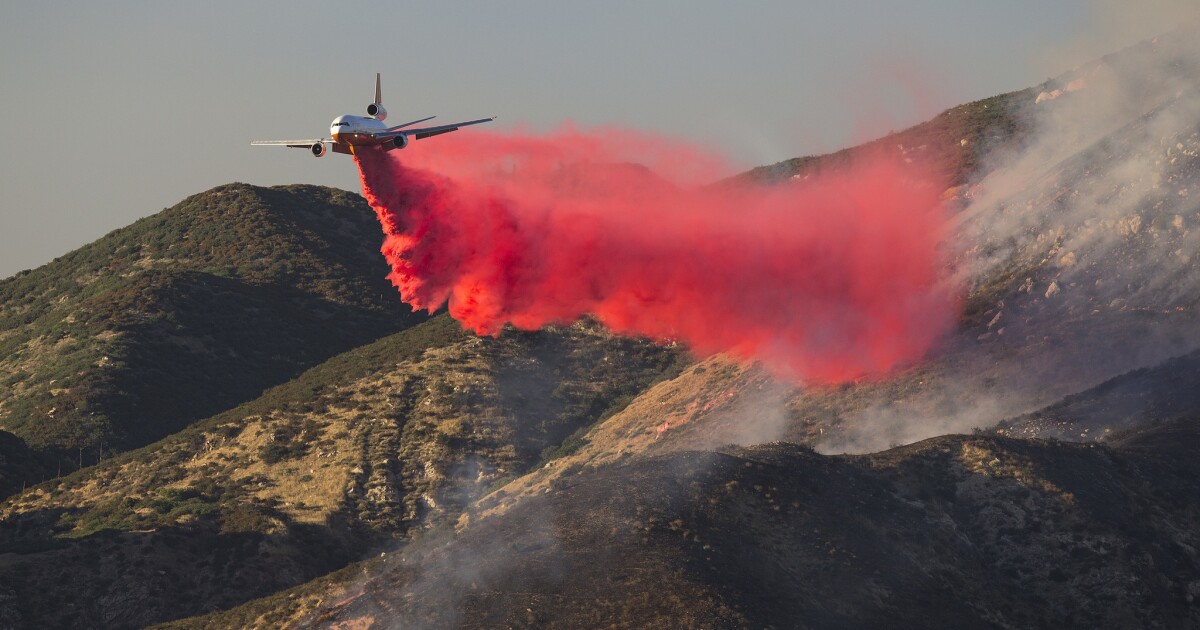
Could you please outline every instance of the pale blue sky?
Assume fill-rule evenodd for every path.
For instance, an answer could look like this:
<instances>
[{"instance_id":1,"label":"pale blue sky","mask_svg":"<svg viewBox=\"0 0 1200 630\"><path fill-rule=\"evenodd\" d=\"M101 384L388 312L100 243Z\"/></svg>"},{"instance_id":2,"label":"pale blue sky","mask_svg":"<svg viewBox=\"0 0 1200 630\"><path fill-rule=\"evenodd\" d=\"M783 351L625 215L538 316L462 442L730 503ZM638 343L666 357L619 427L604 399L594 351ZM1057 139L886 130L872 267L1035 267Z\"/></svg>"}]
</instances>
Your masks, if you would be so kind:
<instances>
[{"instance_id":1,"label":"pale blue sky","mask_svg":"<svg viewBox=\"0 0 1200 630\"><path fill-rule=\"evenodd\" d=\"M341 155L315 159L301 151L247 146L250 140L323 136L335 115L360 112L370 99L374 72L383 72L384 101L396 121L436 114L446 119L498 114L501 122L545 129L570 119L583 126L614 124L677 136L723 150L744 167L837 148L912 124L952 105L1037 83L1074 65L1170 27L1186 3L1155 0L1123 13L1117 0L712 2L123 2L16 3L10 0L0 7L0 112L6 128L0 163L0 278L30 268L202 190L233 180L263 185L303 182L358 189L354 165Z\"/></svg>"}]
</instances>

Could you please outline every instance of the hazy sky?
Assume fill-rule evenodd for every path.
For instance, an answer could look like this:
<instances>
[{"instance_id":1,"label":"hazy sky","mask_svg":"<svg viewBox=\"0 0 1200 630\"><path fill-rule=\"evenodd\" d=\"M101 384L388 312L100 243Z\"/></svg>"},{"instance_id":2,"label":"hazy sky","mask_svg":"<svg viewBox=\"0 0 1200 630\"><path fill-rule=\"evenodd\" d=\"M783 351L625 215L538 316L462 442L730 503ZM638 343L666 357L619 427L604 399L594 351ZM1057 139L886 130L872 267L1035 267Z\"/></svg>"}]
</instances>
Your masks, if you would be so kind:
<instances>
[{"instance_id":1,"label":"hazy sky","mask_svg":"<svg viewBox=\"0 0 1200 630\"><path fill-rule=\"evenodd\" d=\"M318 160L302 151L248 146L249 140L324 136L335 115L360 114L371 98L374 72L383 72L383 98L395 122L436 114L447 120L498 115L502 124L547 129L570 119L582 126L613 124L678 136L724 151L743 167L837 149L917 122L956 104L1035 84L1090 58L1167 29L1196 3L1161 0L1133 3L1105 0L709 2L684 2L103 2L5 2L0 8L0 109L6 149L0 156L0 278L38 265L194 193L234 180L262 185L303 182L358 189L356 169L347 157L332 154Z\"/></svg>"}]
</instances>

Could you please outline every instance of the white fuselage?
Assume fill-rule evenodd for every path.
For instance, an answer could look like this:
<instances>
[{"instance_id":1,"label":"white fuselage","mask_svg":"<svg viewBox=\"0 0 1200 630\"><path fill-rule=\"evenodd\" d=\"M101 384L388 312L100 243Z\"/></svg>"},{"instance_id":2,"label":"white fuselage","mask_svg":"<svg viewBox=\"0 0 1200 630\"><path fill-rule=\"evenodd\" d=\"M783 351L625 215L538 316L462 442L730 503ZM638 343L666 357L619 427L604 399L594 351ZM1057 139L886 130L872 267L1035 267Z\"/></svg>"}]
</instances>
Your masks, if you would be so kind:
<instances>
[{"instance_id":1,"label":"white fuselage","mask_svg":"<svg viewBox=\"0 0 1200 630\"><path fill-rule=\"evenodd\" d=\"M388 129L384 122L375 118L350 115L338 116L331 124L330 131L332 139L335 143L357 146L372 145L379 145L391 141L391 138L380 138L376 135L382 133Z\"/></svg>"}]
</instances>

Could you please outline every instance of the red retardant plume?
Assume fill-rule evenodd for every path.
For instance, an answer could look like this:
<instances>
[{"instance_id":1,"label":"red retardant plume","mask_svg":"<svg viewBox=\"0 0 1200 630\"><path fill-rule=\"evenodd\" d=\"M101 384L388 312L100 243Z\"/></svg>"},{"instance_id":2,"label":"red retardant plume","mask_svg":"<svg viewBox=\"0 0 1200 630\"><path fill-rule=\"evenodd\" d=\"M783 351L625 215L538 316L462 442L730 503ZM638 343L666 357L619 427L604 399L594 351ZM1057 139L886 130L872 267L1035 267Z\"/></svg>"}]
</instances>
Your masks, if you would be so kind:
<instances>
[{"instance_id":1,"label":"red retardant plume","mask_svg":"<svg viewBox=\"0 0 1200 630\"><path fill-rule=\"evenodd\" d=\"M721 352L761 362L779 376L812 382L836 382L880 375L921 358L955 323L958 297L945 287L942 242L949 228L938 185L893 159L869 159L774 186L713 184L723 162L687 146L643 134L617 131L578 132L568 128L548 135L463 131L396 152L363 151L357 157L365 197L377 213L385 235L382 251L392 268L389 277L412 308L433 311L447 303L451 315L477 334L498 334L507 322L523 330L568 323L590 313L616 333L685 342L698 356Z\"/></svg>"}]
</instances>

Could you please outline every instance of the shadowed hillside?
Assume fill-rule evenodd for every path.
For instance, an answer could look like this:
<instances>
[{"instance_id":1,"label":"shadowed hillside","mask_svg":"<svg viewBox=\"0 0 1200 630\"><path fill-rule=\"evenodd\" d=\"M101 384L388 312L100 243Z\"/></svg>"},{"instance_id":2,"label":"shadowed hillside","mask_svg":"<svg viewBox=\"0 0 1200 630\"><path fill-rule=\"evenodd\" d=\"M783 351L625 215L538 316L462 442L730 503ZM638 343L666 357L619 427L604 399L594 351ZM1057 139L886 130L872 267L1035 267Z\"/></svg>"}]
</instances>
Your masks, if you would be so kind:
<instances>
[{"instance_id":1,"label":"shadowed hillside","mask_svg":"<svg viewBox=\"0 0 1200 630\"><path fill-rule=\"evenodd\" d=\"M1036 412L1000 422L995 429L998 434L1028 438L1052 438L1076 441L1103 440L1119 434L1122 429L1139 426L1162 419L1200 416L1200 353L1194 352L1150 368L1142 368L1109 380L1091 389L1075 394Z\"/></svg>"},{"instance_id":2,"label":"shadowed hillside","mask_svg":"<svg viewBox=\"0 0 1200 630\"><path fill-rule=\"evenodd\" d=\"M0 431L0 497L8 496L43 480L55 471L50 470L51 462L44 456L31 449L22 439L6 431Z\"/></svg>"}]
</instances>

